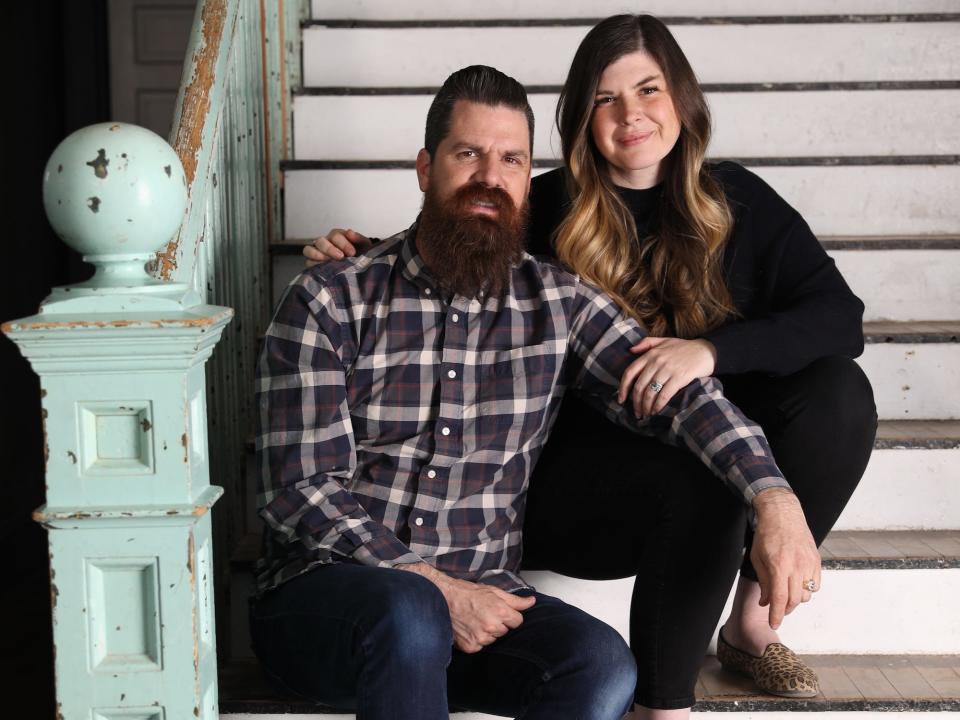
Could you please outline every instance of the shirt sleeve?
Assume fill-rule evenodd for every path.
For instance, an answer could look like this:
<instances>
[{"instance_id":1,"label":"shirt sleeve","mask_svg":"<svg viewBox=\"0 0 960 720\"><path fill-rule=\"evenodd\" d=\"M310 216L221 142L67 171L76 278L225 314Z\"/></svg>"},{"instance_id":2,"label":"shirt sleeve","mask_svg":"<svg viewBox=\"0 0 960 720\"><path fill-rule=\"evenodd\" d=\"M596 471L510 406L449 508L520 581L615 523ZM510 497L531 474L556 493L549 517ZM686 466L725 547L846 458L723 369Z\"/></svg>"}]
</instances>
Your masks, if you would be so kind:
<instances>
[{"instance_id":1,"label":"shirt sleeve","mask_svg":"<svg viewBox=\"0 0 960 720\"><path fill-rule=\"evenodd\" d=\"M622 405L617 402L616 393L620 377L636 356L629 349L647 335L638 323L624 315L609 297L591 287L581 283L577 299L582 303L572 321L567 376L573 389L613 421L638 433L653 436L668 444L688 449L749 505L757 493L773 487L790 488L774 460L771 450L761 428L746 418L739 409L723 396L721 383L714 378L697 379L676 394L659 414L642 420L636 417L629 402Z\"/></svg>"},{"instance_id":2,"label":"shirt sleeve","mask_svg":"<svg viewBox=\"0 0 960 720\"><path fill-rule=\"evenodd\" d=\"M726 177L731 177L735 220L732 252L742 253L756 263L755 277L746 278L731 277L731 281L752 287L762 311L750 317L737 319L702 335L717 348L717 375L753 372L782 375L798 371L816 359L830 355L857 357L863 352L862 320L864 305L851 290L836 266L800 214L762 180L742 168L727 168Z\"/></svg>"},{"instance_id":3,"label":"shirt sleeve","mask_svg":"<svg viewBox=\"0 0 960 720\"><path fill-rule=\"evenodd\" d=\"M341 312L327 289L321 285L315 294L306 288L303 275L287 291L266 334L257 370L258 427L257 450L261 484L259 513L280 543L301 544L300 554L329 562L349 558L366 565L385 567L422 560L382 524L372 519L347 488L356 468L356 454L346 389L345 360L352 352L348 325L336 316Z\"/></svg>"}]
</instances>

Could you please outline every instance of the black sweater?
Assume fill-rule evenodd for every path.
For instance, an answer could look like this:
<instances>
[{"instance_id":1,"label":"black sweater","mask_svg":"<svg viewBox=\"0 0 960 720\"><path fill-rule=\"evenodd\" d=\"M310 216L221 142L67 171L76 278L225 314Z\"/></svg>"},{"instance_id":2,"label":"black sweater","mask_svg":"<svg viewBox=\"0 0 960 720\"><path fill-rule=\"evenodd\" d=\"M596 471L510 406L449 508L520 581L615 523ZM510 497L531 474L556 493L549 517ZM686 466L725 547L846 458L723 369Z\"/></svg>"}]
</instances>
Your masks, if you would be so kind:
<instances>
[{"instance_id":1,"label":"black sweater","mask_svg":"<svg viewBox=\"0 0 960 720\"><path fill-rule=\"evenodd\" d=\"M725 278L740 316L702 336L717 347L717 375L751 372L779 375L795 372L814 360L829 355L859 356L863 350L862 319L864 305L852 292L832 261L801 216L757 175L734 163L724 162L709 167L725 191L735 221L724 254ZM568 202L563 169L554 170L532 179L529 253L555 256L549 238L567 211ZM654 225L661 193L659 187L648 190L621 189L622 197L633 212L640 235L645 236Z\"/></svg>"}]
</instances>

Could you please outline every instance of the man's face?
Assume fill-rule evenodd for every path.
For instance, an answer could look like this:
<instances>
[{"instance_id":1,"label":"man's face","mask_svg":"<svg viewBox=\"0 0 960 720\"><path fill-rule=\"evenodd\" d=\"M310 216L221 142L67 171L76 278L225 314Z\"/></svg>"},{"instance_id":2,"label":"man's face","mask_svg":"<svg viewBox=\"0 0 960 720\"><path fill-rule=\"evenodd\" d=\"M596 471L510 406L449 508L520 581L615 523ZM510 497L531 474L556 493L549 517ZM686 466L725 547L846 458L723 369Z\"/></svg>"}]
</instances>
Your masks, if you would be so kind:
<instances>
[{"instance_id":1,"label":"man's face","mask_svg":"<svg viewBox=\"0 0 960 720\"><path fill-rule=\"evenodd\" d=\"M529 135L525 114L515 110L460 101L454 105L450 129L432 158L423 149L417 159L418 178L425 195L417 236L417 246L427 265L444 289L472 298L484 290L498 294L508 287L512 267L521 257L525 242L526 201L530 180Z\"/></svg>"},{"instance_id":2,"label":"man's face","mask_svg":"<svg viewBox=\"0 0 960 720\"><path fill-rule=\"evenodd\" d=\"M429 189L440 202L448 200L460 188L474 183L505 191L518 209L522 207L529 191L531 162L529 130L524 112L503 106L492 106L460 100L455 103L452 113L449 133L439 144L433 158L423 149L417 157L417 170L420 189L426 193ZM497 211L481 202L471 206L471 213L497 218Z\"/></svg>"}]
</instances>

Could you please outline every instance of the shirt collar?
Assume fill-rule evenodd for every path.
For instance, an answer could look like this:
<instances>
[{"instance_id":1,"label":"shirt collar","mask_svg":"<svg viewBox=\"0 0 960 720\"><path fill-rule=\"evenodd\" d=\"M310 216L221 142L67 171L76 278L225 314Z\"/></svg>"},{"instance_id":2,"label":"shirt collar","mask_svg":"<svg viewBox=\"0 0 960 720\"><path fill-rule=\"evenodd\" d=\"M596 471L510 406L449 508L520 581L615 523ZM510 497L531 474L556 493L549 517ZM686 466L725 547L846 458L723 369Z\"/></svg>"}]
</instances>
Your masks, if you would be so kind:
<instances>
[{"instance_id":1,"label":"shirt collar","mask_svg":"<svg viewBox=\"0 0 960 720\"><path fill-rule=\"evenodd\" d=\"M439 285L429 271L417 248L416 241L416 236L419 224L419 216L407 230L400 249L400 262L403 276L415 285L423 289L428 289L439 294Z\"/></svg>"}]
</instances>

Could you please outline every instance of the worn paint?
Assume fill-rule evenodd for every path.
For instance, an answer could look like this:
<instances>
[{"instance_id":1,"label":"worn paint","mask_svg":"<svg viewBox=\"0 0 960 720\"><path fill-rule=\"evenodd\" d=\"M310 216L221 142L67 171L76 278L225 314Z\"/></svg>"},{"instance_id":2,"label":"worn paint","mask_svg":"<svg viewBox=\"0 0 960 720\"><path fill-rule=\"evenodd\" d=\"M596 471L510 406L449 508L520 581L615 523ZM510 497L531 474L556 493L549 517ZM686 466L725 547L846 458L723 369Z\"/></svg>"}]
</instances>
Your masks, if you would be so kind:
<instances>
[{"instance_id":1,"label":"worn paint","mask_svg":"<svg viewBox=\"0 0 960 720\"><path fill-rule=\"evenodd\" d=\"M75 453L69 450L68 449L67 454L67 455L73 464L77 464L77 457Z\"/></svg>"},{"instance_id":2,"label":"worn paint","mask_svg":"<svg viewBox=\"0 0 960 720\"><path fill-rule=\"evenodd\" d=\"M88 208L94 213L98 213L101 204L101 200L98 196L93 196L88 198Z\"/></svg>"},{"instance_id":3,"label":"worn paint","mask_svg":"<svg viewBox=\"0 0 960 720\"><path fill-rule=\"evenodd\" d=\"M147 418L143 418L140 424L143 432L148 432L152 429L152 425Z\"/></svg>"},{"instance_id":4,"label":"worn paint","mask_svg":"<svg viewBox=\"0 0 960 720\"><path fill-rule=\"evenodd\" d=\"M228 13L227 0L204 0L201 15L201 28L202 44L195 51L191 59L192 75L189 84L183 89L180 118L173 145L183 165L187 187L192 188L196 176L200 153L203 148L204 130L208 123L213 124L217 122L217 113L211 113L210 108L224 33L225 21ZM158 254L159 274L161 279L169 280L177 266L177 256L180 240L179 234Z\"/></svg>"},{"instance_id":5,"label":"worn paint","mask_svg":"<svg viewBox=\"0 0 960 720\"><path fill-rule=\"evenodd\" d=\"M90 328L123 328L127 327L150 328L204 328L221 323L225 317L232 315L232 311L228 310L224 312L210 315L171 320L144 320L140 319L128 320L121 319L103 320L95 320L91 319L35 322L28 322L12 321L3 324L0 328L4 333L26 330L64 330Z\"/></svg>"},{"instance_id":6,"label":"worn paint","mask_svg":"<svg viewBox=\"0 0 960 720\"><path fill-rule=\"evenodd\" d=\"M105 149L101 147L98 151L97 157L92 160L87 162L86 165L93 168L97 178L104 179L108 176L107 168L109 164L109 160L106 158Z\"/></svg>"},{"instance_id":7,"label":"worn paint","mask_svg":"<svg viewBox=\"0 0 960 720\"><path fill-rule=\"evenodd\" d=\"M183 433L181 437L181 443L184 449L184 463L188 463L189 459L188 442L188 438L187 433Z\"/></svg>"}]
</instances>

